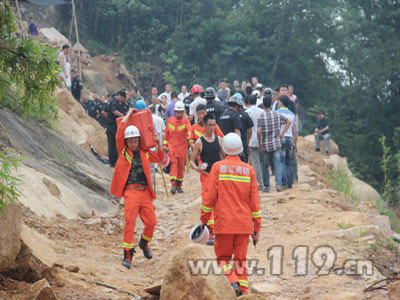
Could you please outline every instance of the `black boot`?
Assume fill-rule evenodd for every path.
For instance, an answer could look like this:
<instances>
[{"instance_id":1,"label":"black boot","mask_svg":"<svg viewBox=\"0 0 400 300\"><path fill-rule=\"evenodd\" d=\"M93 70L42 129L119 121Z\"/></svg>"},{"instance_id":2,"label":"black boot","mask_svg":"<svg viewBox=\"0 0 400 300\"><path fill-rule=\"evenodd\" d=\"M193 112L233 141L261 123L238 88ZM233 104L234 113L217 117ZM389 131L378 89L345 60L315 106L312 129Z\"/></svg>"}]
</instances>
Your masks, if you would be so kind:
<instances>
[{"instance_id":1,"label":"black boot","mask_svg":"<svg viewBox=\"0 0 400 300\"><path fill-rule=\"evenodd\" d=\"M235 282L230 285L233 287L233 288L237 297L241 296L242 294L243 296L243 293L239 287L239 286L238 282Z\"/></svg>"},{"instance_id":2,"label":"black boot","mask_svg":"<svg viewBox=\"0 0 400 300\"><path fill-rule=\"evenodd\" d=\"M182 182L177 182L177 189L178 193L184 193L184 191L182 189Z\"/></svg>"},{"instance_id":3,"label":"black boot","mask_svg":"<svg viewBox=\"0 0 400 300\"><path fill-rule=\"evenodd\" d=\"M144 256L148 259L151 259L152 257L152 252L150 248L148 246L148 241L142 238L141 239L139 243L139 246L143 251Z\"/></svg>"},{"instance_id":4,"label":"black boot","mask_svg":"<svg viewBox=\"0 0 400 300\"><path fill-rule=\"evenodd\" d=\"M133 248L129 250L124 249L124 260L123 258L122 266L127 267L125 268L130 269L133 256L134 255L132 254L136 252Z\"/></svg>"},{"instance_id":5,"label":"black boot","mask_svg":"<svg viewBox=\"0 0 400 300\"><path fill-rule=\"evenodd\" d=\"M177 190L176 185L177 187L177 181L171 181L172 185L172 186L171 190L170 190L173 195L175 194Z\"/></svg>"}]
</instances>

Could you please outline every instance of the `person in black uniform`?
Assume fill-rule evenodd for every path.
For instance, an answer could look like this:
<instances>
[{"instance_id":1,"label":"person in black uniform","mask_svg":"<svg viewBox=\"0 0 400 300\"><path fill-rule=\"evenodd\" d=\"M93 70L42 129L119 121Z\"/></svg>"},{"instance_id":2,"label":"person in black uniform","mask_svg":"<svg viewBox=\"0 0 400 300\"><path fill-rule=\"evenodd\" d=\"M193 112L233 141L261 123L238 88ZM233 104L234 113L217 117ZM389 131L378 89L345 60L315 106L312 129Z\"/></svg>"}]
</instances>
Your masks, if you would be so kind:
<instances>
[{"instance_id":1,"label":"person in black uniform","mask_svg":"<svg viewBox=\"0 0 400 300\"><path fill-rule=\"evenodd\" d=\"M226 135L232 131L240 136L241 134L240 130L242 129L242 123L239 116L237 112L241 106L243 108L243 102L241 94L237 93L232 96L228 102L229 108L224 111L221 115L218 123L222 132Z\"/></svg>"},{"instance_id":2,"label":"person in black uniform","mask_svg":"<svg viewBox=\"0 0 400 300\"><path fill-rule=\"evenodd\" d=\"M185 108L185 110L188 117L190 113L190 104L194 101L194 97L192 93L190 93L189 96L185 97L183 101Z\"/></svg>"},{"instance_id":3,"label":"person in black uniform","mask_svg":"<svg viewBox=\"0 0 400 300\"><path fill-rule=\"evenodd\" d=\"M75 70L71 70L71 80L72 78L71 85L71 92L74 98L75 98L79 103L82 97L83 87L83 85L81 81L77 75Z\"/></svg>"},{"instance_id":4,"label":"person in black uniform","mask_svg":"<svg viewBox=\"0 0 400 300\"><path fill-rule=\"evenodd\" d=\"M116 138L115 138L117 130L117 126L116 119L123 116L129 110L128 105L125 104L127 100L125 91L117 91L115 98L112 98L109 104L108 109L108 125L106 130L108 141L108 145L109 161L111 166L114 167L118 158L118 153L116 147Z\"/></svg>"},{"instance_id":5,"label":"person in black uniform","mask_svg":"<svg viewBox=\"0 0 400 300\"><path fill-rule=\"evenodd\" d=\"M105 96L102 95L97 105L97 110L99 114L98 120L100 124L103 128L106 128L107 126L107 119L106 114L103 114L103 112L107 113L107 108L108 104L107 104Z\"/></svg>"},{"instance_id":6,"label":"person in black uniform","mask_svg":"<svg viewBox=\"0 0 400 300\"><path fill-rule=\"evenodd\" d=\"M205 92L205 98L207 102L205 106L207 114L213 114L216 120L218 120L225 109L225 107L221 104L215 101L216 96L216 92L214 88L212 87L208 87Z\"/></svg>"},{"instance_id":7,"label":"person in black uniform","mask_svg":"<svg viewBox=\"0 0 400 300\"><path fill-rule=\"evenodd\" d=\"M249 153L248 144L252 134L252 128L254 124L251 118L248 114L247 112L243 111L243 107L240 107L238 111L239 117L242 123L241 136L243 147L243 151L240 157L242 161L247 163L248 161Z\"/></svg>"}]
</instances>

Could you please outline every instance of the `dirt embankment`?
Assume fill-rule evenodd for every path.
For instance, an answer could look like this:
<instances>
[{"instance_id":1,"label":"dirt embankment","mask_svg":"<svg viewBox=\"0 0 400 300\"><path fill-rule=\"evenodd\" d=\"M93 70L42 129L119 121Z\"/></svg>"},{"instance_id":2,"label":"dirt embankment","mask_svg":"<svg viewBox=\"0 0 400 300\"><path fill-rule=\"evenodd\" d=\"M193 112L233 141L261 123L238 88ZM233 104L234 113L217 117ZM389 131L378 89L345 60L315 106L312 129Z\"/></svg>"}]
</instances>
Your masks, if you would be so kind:
<instances>
[{"instance_id":1,"label":"dirt embankment","mask_svg":"<svg viewBox=\"0 0 400 300\"><path fill-rule=\"evenodd\" d=\"M246 299L283 299L320 300L389 299L388 291L382 290L364 292L365 288L389 274L390 266L400 267L400 262L388 245L388 236L392 233L387 231L387 218L378 215L375 205L370 198L364 198L355 205L346 196L329 188L327 175L332 167L324 155L313 151L313 144L302 138L299 143L299 182L293 189L282 192L261 193L262 224L261 239L256 248L249 244L248 258L257 260L259 269L264 269L264 274L258 273L249 276L250 290L254 295ZM201 206L199 175L191 170L185 177L183 194L167 197L163 188L161 175L157 174L156 179L157 198L154 202L158 221L152 246L154 256L153 260L145 260L137 246L131 270L121 267L123 229L124 223L122 206L117 212L97 213L88 219L80 217L72 221L59 215L52 218L43 216L26 207L23 211L23 232L32 238L26 242L31 245L40 244L42 249L34 249L35 256L49 269L47 279L55 295L60 299L130 299L134 297L120 290L127 290L146 299L159 299L145 292L146 287L160 284L177 253L190 245L188 237L191 226L198 221ZM0 288L10 294L12 299L17 299L22 289L5 277ZM365 262L370 273L352 275L354 265L359 266L360 262ZM201 289L208 289L207 280L201 281L205 285L192 291L192 299L201 299ZM214 257L213 247L203 246L203 250L199 252L207 258ZM103 282L119 288L119 292L96 284L91 281ZM134 237L139 237L143 229L142 222L138 219ZM170 274L168 278L171 285L175 284ZM175 287L169 286L169 293ZM185 272L183 266L180 271ZM226 299L232 297L227 294Z\"/></svg>"}]
</instances>

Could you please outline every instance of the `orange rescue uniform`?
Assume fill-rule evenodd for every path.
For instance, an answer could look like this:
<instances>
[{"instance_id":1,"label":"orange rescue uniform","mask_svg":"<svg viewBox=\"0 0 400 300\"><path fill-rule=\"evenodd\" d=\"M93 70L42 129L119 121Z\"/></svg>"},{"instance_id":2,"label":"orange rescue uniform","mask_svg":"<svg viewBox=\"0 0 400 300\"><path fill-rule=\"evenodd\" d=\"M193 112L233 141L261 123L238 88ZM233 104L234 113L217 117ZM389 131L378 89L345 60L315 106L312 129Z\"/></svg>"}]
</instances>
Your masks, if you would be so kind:
<instances>
[{"instance_id":1,"label":"orange rescue uniform","mask_svg":"<svg viewBox=\"0 0 400 300\"><path fill-rule=\"evenodd\" d=\"M191 127L189 134L189 143L194 143L204 134L205 130L204 123L198 122ZM224 137L224 135L219 126L217 124L214 130L214 134L220 137Z\"/></svg>"},{"instance_id":2,"label":"orange rescue uniform","mask_svg":"<svg viewBox=\"0 0 400 300\"><path fill-rule=\"evenodd\" d=\"M123 248L128 250L133 248L134 240L134 232L136 220L138 213L145 226L142 236L142 238L150 242L152 240L155 227L157 223L153 201L156 196L151 184L150 166L150 162L159 163L163 161L164 153L161 148L156 152L139 149L140 156L144 173L148 183L147 186L133 184L126 186L126 184L132 165L133 152L125 145L124 133L128 123L121 122L118 127L116 137L117 150L119 154L118 160L115 167L111 185L110 193L120 198L123 196L125 200L125 205L124 210L125 218L124 239Z\"/></svg>"},{"instance_id":3,"label":"orange rescue uniform","mask_svg":"<svg viewBox=\"0 0 400 300\"><path fill-rule=\"evenodd\" d=\"M179 119L175 116L168 119L167 122L164 137L163 145L169 148L169 154L171 158L170 177L172 187L175 187L178 182L178 188L180 188L182 184L184 176L185 160L187 156L188 152L188 136L191 126L189 120L183 117Z\"/></svg>"},{"instance_id":4,"label":"orange rescue uniform","mask_svg":"<svg viewBox=\"0 0 400 300\"><path fill-rule=\"evenodd\" d=\"M218 262L231 284L238 281L241 290L246 294L248 293L248 278L246 264L247 249L249 240L249 235L260 231L261 223L261 215L259 197L256 177L253 167L241 161L239 156L227 156L225 160L219 161L214 164L209 175L208 183L202 203L201 223L206 224L210 217L211 212L214 211L215 216L214 229L215 241L214 248ZM234 268L230 263L233 254L234 258Z\"/></svg>"}]
</instances>

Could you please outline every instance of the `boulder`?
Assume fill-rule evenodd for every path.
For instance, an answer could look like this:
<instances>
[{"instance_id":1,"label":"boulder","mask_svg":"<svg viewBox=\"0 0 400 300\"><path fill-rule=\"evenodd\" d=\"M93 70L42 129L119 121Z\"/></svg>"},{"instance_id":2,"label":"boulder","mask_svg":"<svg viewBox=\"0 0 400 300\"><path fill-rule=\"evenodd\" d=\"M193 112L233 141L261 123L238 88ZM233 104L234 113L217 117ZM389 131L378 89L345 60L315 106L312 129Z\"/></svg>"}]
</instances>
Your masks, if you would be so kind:
<instances>
[{"instance_id":1,"label":"boulder","mask_svg":"<svg viewBox=\"0 0 400 300\"><path fill-rule=\"evenodd\" d=\"M184 248L175 255L165 274L161 288L160 300L166 300L171 299L178 300L182 299L183 300L223 300L236 299L234 291L225 277L218 266L218 275L209 274L213 272L207 272L207 275L201 275L193 274L189 268L189 261L203 260L211 262L216 264L215 257L213 257L204 250L204 246L196 245L192 245Z\"/></svg>"},{"instance_id":2,"label":"boulder","mask_svg":"<svg viewBox=\"0 0 400 300\"><path fill-rule=\"evenodd\" d=\"M61 48L59 49L61 50L62 45L67 44L69 44L69 40L67 38L54 28L40 28L40 30L45 41L46 42L51 45L57 47Z\"/></svg>"},{"instance_id":3,"label":"boulder","mask_svg":"<svg viewBox=\"0 0 400 300\"><path fill-rule=\"evenodd\" d=\"M349 168L348 169L347 159L341 157L337 155L331 155L324 160L327 165L331 165L334 168L339 170L345 173L349 178L351 180L354 193L361 201L366 202L377 203L381 201L381 198L378 192L372 187L366 183L360 180L354 176Z\"/></svg>"},{"instance_id":4,"label":"boulder","mask_svg":"<svg viewBox=\"0 0 400 300\"><path fill-rule=\"evenodd\" d=\"M87 69L83 70L82 71L82 78L86 87L87 88L91 91L96 93L100 95L106 95L109 93L108 92L104 85L102 76L100 74L95 71Z\"/></svg>"},{"instance_id":5,"label":"boulder","mask_svg":"<svg viewBox=\"0 0 400 300\"><path fill-rule=\"evenodd\" d=\"M42 279L31 286L30 291L26 297L25 296L24 300L56 300L58 299L55 294L50 285L46 279Z\"/></svg>"},{"instance_id":6,"label":"boulder","mask_svg":"<svg viewBox=\"0 0 400 300\"><path fill-rule=\"evenodd\" d=\"M6 210L6 216L0 216L0 271L8 268L13 266L18 255L20 251L21 246L20 235L22 222L21 221L22 215L20 207L16 204L8 204Z\"/></svg>"},{"instance_id":7,"label":"boulder","mask_svg":"<svg viewBox=\"0 0 400 300\"><path fill-rule=\"evenodd\" d=\"M400 281L399 281L391 283L388 287L388 291L389 299L392 300L396 300L400 299Z\"/></svg>"},{"instance_id":8,"label":"boulder","mask_svg":"<svg viewBox=\"0 0 400 300\"><path fill-rule=\"evenodd\" d=\"M330 139L329 142L329 148L330 154L338 154L339 152L339 150L337 144L332 140L334 139ZM309 135L303 138L309 143L312 143L314 149L315 147L315 140L314 135ZM320 148L323 152L324 154L325 149L324 142L322 139L320 142Z\"/></svg>"},{"instance_id":9,"label":"boulder","mask_svg":"<svg viewBox=\"0 0 400 300\"><path fill-rule=\"evenodd\" d=\"M375 225L377 225L381 230L384 234L385 236L390 238L392 236L392 232L391 228L390 219L388 216L384 215L367 214L368 219Z\"/></svg>"}]
</instances>

